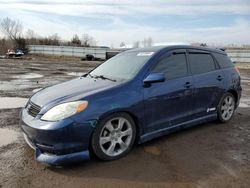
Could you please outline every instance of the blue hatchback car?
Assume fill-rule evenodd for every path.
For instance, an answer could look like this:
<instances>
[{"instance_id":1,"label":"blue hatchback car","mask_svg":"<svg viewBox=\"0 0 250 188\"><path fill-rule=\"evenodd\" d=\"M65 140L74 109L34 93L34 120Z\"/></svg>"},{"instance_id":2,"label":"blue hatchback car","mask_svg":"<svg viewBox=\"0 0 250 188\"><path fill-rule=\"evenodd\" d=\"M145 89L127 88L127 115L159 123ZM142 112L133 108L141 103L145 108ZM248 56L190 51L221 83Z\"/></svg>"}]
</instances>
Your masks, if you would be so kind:
<instances>
[{"instance_id":1,"label":"blue hatchback car","mask_svg":"<svg viewBox=\"0 0 250 188\"><path fill-rule=\"evenodd\" d=\"M205 122L218 119L221 123L229 121L232 117L241 97L240 74L223 50L211 49L202 47L180 46L154 47L131 50L121 53L105 62L87 74L75 79L43 89L32 96L26 106L21 113L21 125L26 142L35 150L37 161L52 165L58 165L88 159L90 151L98 157L103 160L112 160L120 158L127 154L135 143L141 143L174 131L179 130Z\"/></svg>"}]
</instances>

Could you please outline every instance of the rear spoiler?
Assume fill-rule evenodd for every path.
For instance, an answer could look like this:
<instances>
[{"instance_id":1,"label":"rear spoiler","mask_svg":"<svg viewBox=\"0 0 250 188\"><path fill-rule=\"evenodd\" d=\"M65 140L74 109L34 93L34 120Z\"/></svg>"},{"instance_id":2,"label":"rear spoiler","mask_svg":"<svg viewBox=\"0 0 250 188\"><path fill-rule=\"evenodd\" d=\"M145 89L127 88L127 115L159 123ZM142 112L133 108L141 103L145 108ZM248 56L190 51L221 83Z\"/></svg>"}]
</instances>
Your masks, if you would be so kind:
<instances>
[{"instance_id":1,"label":"rear spoiler","mask_svg":"<svg viewBox=\"0 0 250 188\"><path fill-rule=\"evenodd\" d=\"M222 51L226 51L226 49L224 48L216 48Z\"/></svg>"},{"instance_id":2,"label":"rear spoiler","mask_svg":"<svg viewBox=\"0 0 250 188\"><path fill-rule=\"evenodd\" d=\"M214 48L222 51L225 52L226 50L226 48L216 47ZM204 43L202 43L198 46L205 47L210 47L206 45L208 44ZM212 46L211 48L213 48Z\"/></svg>"}]
</instances>

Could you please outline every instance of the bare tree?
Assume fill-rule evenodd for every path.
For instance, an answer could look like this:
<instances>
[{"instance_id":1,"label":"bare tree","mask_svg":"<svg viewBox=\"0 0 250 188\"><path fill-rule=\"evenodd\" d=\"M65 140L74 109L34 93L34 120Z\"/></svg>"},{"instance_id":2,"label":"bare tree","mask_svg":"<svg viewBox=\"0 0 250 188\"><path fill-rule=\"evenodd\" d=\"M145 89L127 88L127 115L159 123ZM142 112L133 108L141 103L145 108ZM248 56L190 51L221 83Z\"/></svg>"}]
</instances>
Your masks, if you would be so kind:
<instances>
[{"instance_id":1,"label":"bare tree","mask_svg":"<svg viewBox=\"0 0 250 188\"><path fill-rule=\"evenodd\" d=\"M4 39L0 39L0 54L4 54L8 51L7 50L13 47L13 43L12 40L7 39L3 38Z\"/></svg>"},{"instance_id":2,"label":"bare tree","mask_svg":"<svg viewBox=\"0 0 250 188\"><path fill-rule=\"evenodd\" d=\"M126 46L125 42L121 42L120 45L120 47L125 47Z\"/></svg>"},{"instance_id":3,"label":"bare tree","mask_svg":"<svg viewBox=\"0 0 250 188\"><path fill-rule=\"evenodd\" d=\"M54 34L49 36L48 39L50 44L53 45L59 46L61 42L61 37L56 33Z\"/></svg>"},{"instance_id":4,"label":"bare tree","mask_svg":"<svg viewBox=\"0 0 250 188\"><path fill-rule=\"evenodd\" d=\"M140 42L142 43L142 47L146 47L146 38L145 38Z\"/></svg>"},{"instance_id":5,"label":"bare tree","mask_svg":"<svg viewBox=\"0 0 250 188\"><path fill-rule=\"evenodd\" d=\"M2 19L0 23L0 29L5 36L13 43L12 47L19 49L22 49L25 53L28 52L27 43L27 42L23 36L22 35L23 27L20 21L18 20L11 20L11 19L7 17L3 19Z\"/></svg>"},{"instance_id":6,"label":"bare tree","mask_svg":"<svg viewBox=\"0 0 250 188\"><path fill-rule=\"evenodd\" d=\"M32 39L37 38L37 34L31 29L28 29L26 32L25 38L26 37L28 39Z\"/></svg>"},{"instance_id":7,"label":"bare tree","mask_svg":"<svg viewBox=\"0 0 250 188\"><path fill-rule=\"evenodd\" d=\"M144 38L142 41L142 46L145 47L151 47L153 43L153 41L151 37L147 37L149 38Z\"/></svg>"},{"instance_id":8,"label":"bare tree","mask_svg":"<svg viewBox=\"0 0 250 188\"><path fill-rule=\"evenodd\" d=\"M36 34L33 30L29 29L26 31L25 39L26 38L28 44L31 45L35 45L39 44L39 38L40 38L38 34Z\"/></svg>"},{"instance_id":9,"label":"bare tree","mask_svg":"<svg viewBox=\"0 0 250 188\"><path fill-rule=\"evenodd\" d=\"M74 46L81 46L81 41L76 33L71 40L71 44Z\"/></svg>"},{"instance_id":10,"label":"bare tree","mask_svg":"<svg viewBox=\"0 0 250 188\"><path fill-rule=\"evenodd\" d=\"M201 43L200 46L206 47L208 45L205 43Z\"/></svg>"},{"instance_id":11,"label":"bare tree","mask_svg":"<svg viewBox=\"0 0 250 188\"><path fill-rule=\"evenodd\" d=\"M110 48L113 49L114 48L114 44L112 43L111 42Z\"/></svg>"},{"instance_id":12,"label":"bare tree","mask_svg":"<svg viewBox=\"0 0 250 188\"><path fill-rule=\"evenodd\" d=\"M84 34L81 41L81 45L85 47L96 46L97 43L93 37L87 34Z\"/></svg>"},{"instance_id":13,"label":"bare tree","mask_svg":"<svg viewBox=\"0 0 250 188\"><path fill-rule=\"evenodd\" d=\"M135 41L133 44L133 48L139 48L140 46L140 41Z\"/></svg>"},{"instance_id":14,"label":"bare tree","mask_svg":"<svg viewBox=\"0 0 250 188\"><path fill-rule=\"evenodd\" d=\"M17 39L22 37L23 26L22 25L20 21L18 20L11 20L11 19L7 17L2 20L1 19L0 28L1 30L4 35L9 38L13 40L17 40Z\"/></svg>"},{"instance_id":15,"label":"bare tree","mask_svg":"<svg viewBox=\"0 0 250 188\"><path fill-rule=\"evenodd\" d=\"M152 37L148 37L147 42L147 47L151 47L153 45L153 41Z\"/></svg>"}]
</instances>

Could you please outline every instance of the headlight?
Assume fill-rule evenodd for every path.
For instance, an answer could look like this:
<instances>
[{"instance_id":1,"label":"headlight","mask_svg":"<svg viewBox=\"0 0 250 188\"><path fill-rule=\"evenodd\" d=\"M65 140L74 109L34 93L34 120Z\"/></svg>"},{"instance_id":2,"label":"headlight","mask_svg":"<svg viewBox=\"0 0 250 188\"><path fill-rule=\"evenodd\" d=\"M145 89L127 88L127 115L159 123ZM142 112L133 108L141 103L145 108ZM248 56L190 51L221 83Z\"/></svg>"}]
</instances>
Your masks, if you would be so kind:
<instances>
[{"instance_id":1,"label":"headlight","mask_svg":"<svg viewBox=\"0 0 250 188\"><path fill-rule=\"evenodd\" d=\"M60 104L52 108L44 114L41 118L42 120L49 121L57 121L62 120L73 115L77 113L79 113L86 109L88 105L88 102L86 101L74 101L76 102L71 102Z\"/></svg>"}]
</instances>

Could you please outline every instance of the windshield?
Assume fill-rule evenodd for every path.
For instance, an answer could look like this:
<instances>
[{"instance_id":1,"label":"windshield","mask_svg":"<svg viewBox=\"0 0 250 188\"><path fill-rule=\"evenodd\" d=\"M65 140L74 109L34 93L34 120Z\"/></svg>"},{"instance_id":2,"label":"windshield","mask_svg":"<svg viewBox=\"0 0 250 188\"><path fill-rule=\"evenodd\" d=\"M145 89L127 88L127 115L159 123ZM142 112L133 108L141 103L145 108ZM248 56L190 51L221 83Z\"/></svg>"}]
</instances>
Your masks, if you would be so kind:
<instances>
[{"instance_id":1,"label":"windshield","mask_svg":"<svg viewBox=\"0 0 250 188\"><path fill-rule=\"evenodd\" d=\"M103 63L91 72L90 71L90 76L102 76L107 78L122 79L128 80L133 78L139 71L147 61L153 54L153 52L124 52L120 54L119 54Z\"/></svg>"}]
</instances>

